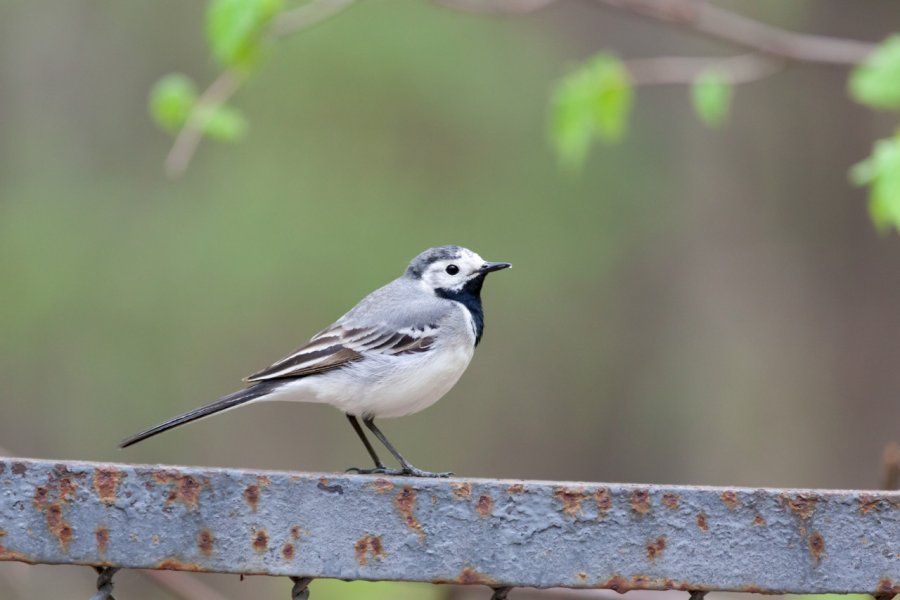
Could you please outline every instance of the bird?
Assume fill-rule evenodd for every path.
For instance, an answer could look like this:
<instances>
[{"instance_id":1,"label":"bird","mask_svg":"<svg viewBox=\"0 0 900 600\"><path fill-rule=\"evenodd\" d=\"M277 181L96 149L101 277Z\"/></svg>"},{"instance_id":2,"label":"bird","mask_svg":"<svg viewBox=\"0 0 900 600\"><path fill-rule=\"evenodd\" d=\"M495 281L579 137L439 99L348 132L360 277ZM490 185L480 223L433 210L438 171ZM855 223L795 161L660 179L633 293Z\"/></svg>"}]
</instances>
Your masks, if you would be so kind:
<instances>
[{"instance_id":1,"label":"bird","mask_svg":"<svg viewBox=\"0 0 900 600\"><path fill-rule=\"evenodd\" d=\"M414 257L401 276L364 297L356 306L285 358L243 379L248 386L124 439L119 445L122 449L176 427L259 401L293 401L330 404L343 412L374 463L374 468L350 468L347 472L422 477L450 477L451 472L431 472L415 468L387 439L375 423L376 418L400 417L416 413L434 404L456 384L472 359L484 331L484 313L480 291L488 274L513 266L507 262L488 262L471 250L454 244L430 248ZM400 464L399 470L386 467L360 425L359 419Z\"/></svg>"}]
</instances>

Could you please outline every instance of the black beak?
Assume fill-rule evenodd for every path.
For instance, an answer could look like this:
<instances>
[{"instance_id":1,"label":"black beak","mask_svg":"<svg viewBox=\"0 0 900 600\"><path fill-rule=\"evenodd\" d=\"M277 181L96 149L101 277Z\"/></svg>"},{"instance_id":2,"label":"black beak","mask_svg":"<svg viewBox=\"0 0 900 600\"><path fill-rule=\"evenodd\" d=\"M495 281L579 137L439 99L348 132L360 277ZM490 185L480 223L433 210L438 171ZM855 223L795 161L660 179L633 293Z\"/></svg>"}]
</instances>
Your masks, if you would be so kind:
<instances>
[{"instance_id":1,"label":"black beak","mask_svg":"<svg viewBox=\"0 0 900 600\"><path fill-rule=\"evenodd\" d=\"M501 262L486 262L483 266L478 269L478 272L486 274L492 272L512 267L511 263Z\"/></svg>"}]
</instances>

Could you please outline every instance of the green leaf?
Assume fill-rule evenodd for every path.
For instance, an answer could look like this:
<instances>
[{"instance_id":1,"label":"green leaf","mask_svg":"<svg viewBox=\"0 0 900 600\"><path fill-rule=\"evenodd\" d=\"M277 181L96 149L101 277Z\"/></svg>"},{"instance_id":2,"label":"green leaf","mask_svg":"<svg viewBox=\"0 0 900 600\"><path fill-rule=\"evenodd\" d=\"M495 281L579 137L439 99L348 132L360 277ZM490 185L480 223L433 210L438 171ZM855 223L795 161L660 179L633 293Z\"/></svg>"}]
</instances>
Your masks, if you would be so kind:
<instances>
[{"instance_id":1,"label":"green leaf","mask_svg":"<svg viewBox=\"0 0 900 600\"><path fill-rule=\"evenodd\" d=\"M848 83L850 94L857 101L873 108L884 109L900 109L900 35L895 34L883 42L866 60L852 71Z\"/></svg>"},{"instance_id":2,"label":"green leaf","mask_svg":"<svg viewBox=\"0 0 900 600\"><path fill-rule=\"evenodd\" d=\"M633 99L633 92L630 76L623 63L613 55L601 54L591 61L589 69L595 87L596 101L594 116L597 136L601 139L610 142L618 141L624 134L627 126Z\"/></svg>"},{"instance_id":3,"label":"green leaf","mask_svg":"<svg viewBox=\"0 0 900 600\"><path fill-rule=\"evenodd\" d=\"M555 88L552 101L551 136L561 163L567 168L576 168L582 166L594 138L607 142L614 142L620 139L626 130L633 99L632 85L629 74L620 60L612 55L600 54L576 69L561 81Z\"/></svg>"},{"instance_id":4,"label":"green leaf","mask_svg":"<svg viewBox=\"0 0 900 600\"><path fill-rule=\"evenodd\" d=\"M883 233L892 228L900 230L900 131L895 137L876 141L872 156L852 167L850 171L851 179L856 185L869 185L869 210L870 216L877 229Z\"/></svg>"},{"instance_id":5,"label":"green leaf","mask_svg":"<svg viewBox=\"0 0 900 600\"><path fill-rule=\"evenodd\" d=\"M246 70L252 67L260 54L265 28L282 7L282 0L209 0L206 17L206 38L213 56L222 67Z\"/></svg>"},{"instance_id":6,"label":"green leaf","mask_svg":"<svg viewBox=\"0 0 900 600\"><path fill-rule=\"evenodd\" d=\"M697 115L707 126L716 128L722 125L728 117L733 93L733 88L730 82L720 73L714 70L709 70L703 72L696 77L691 88L691 96L693 105Z\"/></svg>"},{"instance_id":7,"label":"green leaf","mask_svg":"<svg viewBox=\"0 0 900 600\"><path fill-rule=\"evenodd\" d=\"M192 81L183 74L171 74L164 77L155 84L151 90L149 100L149 110L152 117L161 128L171 133L175 133L183 127L197 99L196 89Z\"/></svg>"},{"instance_id":8,"label":"green leaf","mask_svg":"<svg viewBox=\"0 0 900 600\"><path fill-rule=\"evenodd\" d=\"M198 127L207 137L221 141L235 141L239 139L245 134L247 127L246 119L240 111L228 106L221 106L214 108L203 108L198 110L197 121Z\"/></svg>"}]
</instances>

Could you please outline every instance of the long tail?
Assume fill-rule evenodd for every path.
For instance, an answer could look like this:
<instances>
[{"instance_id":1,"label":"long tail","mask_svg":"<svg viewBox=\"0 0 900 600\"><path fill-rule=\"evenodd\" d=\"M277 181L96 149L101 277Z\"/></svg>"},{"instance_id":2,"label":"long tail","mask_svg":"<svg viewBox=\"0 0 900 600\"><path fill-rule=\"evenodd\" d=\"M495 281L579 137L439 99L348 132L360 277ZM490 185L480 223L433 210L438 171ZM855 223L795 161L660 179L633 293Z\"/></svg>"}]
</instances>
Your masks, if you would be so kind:
<instances>
[{"instance_id":1,"label":"long tail","mask_svg":"<svg viewBox=\"0 0 900 600\"><path fill-rule=\"evenodd\" d=\"M118 445L121 449L171 429L238 406L266 395L286 383L282 380L274 380L261 382L247 388L222 397L210 403L187 412L127 438Z\"/></svg>"}]
</instances>

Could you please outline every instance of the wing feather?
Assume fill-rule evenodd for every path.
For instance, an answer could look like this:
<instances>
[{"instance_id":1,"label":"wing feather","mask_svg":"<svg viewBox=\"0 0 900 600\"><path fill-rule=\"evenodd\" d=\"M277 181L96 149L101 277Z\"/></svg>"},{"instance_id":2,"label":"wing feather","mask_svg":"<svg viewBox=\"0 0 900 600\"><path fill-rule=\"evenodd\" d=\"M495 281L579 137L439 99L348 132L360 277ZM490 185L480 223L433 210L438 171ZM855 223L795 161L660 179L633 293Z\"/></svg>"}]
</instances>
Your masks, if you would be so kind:
<instances>
[{"instance_id":1,"label":"wing feather","mask_svg":"<svg viewBox=\"0 0 900 600\"><path fill-rule=\"evenodd\" d=\"M335 326L319 333L303 346L290 355L268 367L245 378L245 381L252 382L276 379L304 377L340 368L363 358L365 354L398 355L410 353L420 353L428 351L434 343L435 338L431 334L438 328L434 326L412 330L398 331L383 327L365 327L349 328L341 326Z\"/></svg>"}]
</instances>

